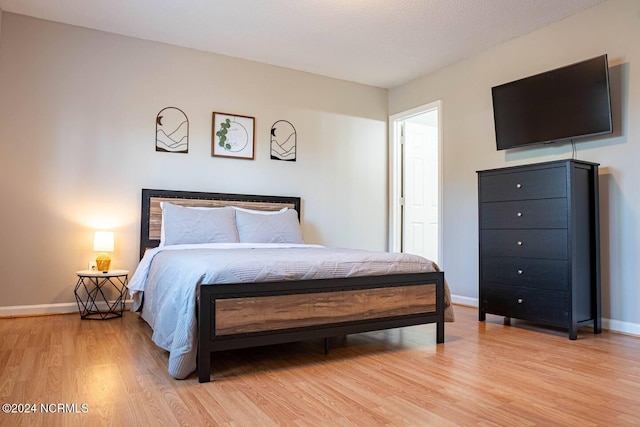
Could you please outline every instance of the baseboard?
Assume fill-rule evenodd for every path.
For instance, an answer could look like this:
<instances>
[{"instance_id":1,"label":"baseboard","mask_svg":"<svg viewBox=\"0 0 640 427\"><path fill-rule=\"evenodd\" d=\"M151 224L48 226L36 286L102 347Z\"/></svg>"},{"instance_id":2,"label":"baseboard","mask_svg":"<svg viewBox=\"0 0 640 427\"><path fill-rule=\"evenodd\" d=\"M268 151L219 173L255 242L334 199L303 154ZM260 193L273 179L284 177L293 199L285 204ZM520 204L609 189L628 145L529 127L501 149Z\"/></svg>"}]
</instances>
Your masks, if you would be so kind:
<instances>
[{"instance_id":1,"label":"baseboard","mask_svg":"<svg viewBox=\"0 0 640 427\"><path fill-rule=\"evenodd\" d=\"M628 322L621 321L612 319L602 319L602 328L613 332L625 334L629 335L640 336L640 324Z\"/></svg>"},{"instance_id":2,"label":"baseboard","mask_svg":"<svg viewBox=\"0 0 640 427\"><path fill-rule=\"evenodd\" d=\"M12 306L0 307L0 318L59 314L78 313L78 307L76 303L60 303L58 304L51 304ZM618 333L628 334L629 335L640 336L640 324L610 319L602 319L602 325L603 329ZM478 308L478 299L457 295L451 295L451 301L454 304ZM130 310L133 304L133 300L127 300L124 308ZM107 310L106 303L102 302L97 305L102 310Z\"/></svg>"},{"instance_id":3,"label":"baseboard","mask_svg":"<svg viewBox=\"0 0 640 427\"><path fill-rule=\"evenodd\" d=\"M0 318L13 317L35 316L42 315L66 314L71 313L79 313L77 303L72 303L45 304L37 305L9 306L4 307L0 307ZM98 302L97 305L100 310L108 310L106 303L104 302ZM133 304L132 300L125 301L125 309L130 310Z\"/></svg>"},{"instance_id":4,"label":"baseboard","mask_svg":"<svg viewBox=\"0 0 640 427\"><path fill-rule=\"evenodd\" d=\"M478 299L477 298L473 298L456 295L451 294L451 300L453 304L463 305L464 306L475 307L475 308L479 307Z\"/></svg>"},{"instance_id":5,"label":"baseboard","mask_svg":"<svg viewBox=\"0 0 640 427\"><path fill-rule=\"evenodd\" d=\"M629 335L640 336L640 324L609 319L602 318L602 328L612 332L625 334ZM451 300L453 304L455 304L477 308L479 305L477 298L472 298L456 295L451 295Z\"/></svg>"}]
</instances>

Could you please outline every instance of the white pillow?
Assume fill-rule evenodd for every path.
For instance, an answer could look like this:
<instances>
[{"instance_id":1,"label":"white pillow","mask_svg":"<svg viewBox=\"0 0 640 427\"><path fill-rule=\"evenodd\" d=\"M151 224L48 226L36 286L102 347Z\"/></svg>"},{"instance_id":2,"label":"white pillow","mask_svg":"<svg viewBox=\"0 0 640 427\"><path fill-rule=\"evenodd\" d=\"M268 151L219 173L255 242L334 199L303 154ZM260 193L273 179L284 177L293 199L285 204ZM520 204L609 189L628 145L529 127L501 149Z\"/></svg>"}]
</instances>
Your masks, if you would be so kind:
<instances>
[{"instance_id":1,"label":"white pillow","mask_svg":"<svg viewBox=\"0 0 640 427\"><path fill-rule=\"evenodd\" d=\"M235 210L229 207L219 208L209 208L203 209L180 206L165 202L162 205L162 219L161 246L165 245L211 243L238 243L238 236L235 224Z\"/></svg>"},{"instance_id":2,"label":"white pillow","mask_svg":"<svg viewBox=\"0 0 640 427\"><path fill-rule=\"evenodd\" d=\"M236 210L236 224L240 243L304 243L301 232L296 209L287 209L282 211L266 215L246 212L243 210Z\"/></svg>"},{"instance_id":3,"label":"white pillow","mask_svg":"<svg viewBox=\"0 0 640 427\"><path fill-rule=\"evenodd\" d=\"M161 212L162 212L161 217L161 232L159 246L164 246L165 237L164 222L165 224L164 213L164 205L166 204L170 204L172 203L166 202L160 202ZM189 206L184 206L185 208L192 209L200 210L211 209L220 209L218 208L207 207ZM180 206L182 205L177 205L171 204L175 206Z\"/></svg>"}]
</instances>

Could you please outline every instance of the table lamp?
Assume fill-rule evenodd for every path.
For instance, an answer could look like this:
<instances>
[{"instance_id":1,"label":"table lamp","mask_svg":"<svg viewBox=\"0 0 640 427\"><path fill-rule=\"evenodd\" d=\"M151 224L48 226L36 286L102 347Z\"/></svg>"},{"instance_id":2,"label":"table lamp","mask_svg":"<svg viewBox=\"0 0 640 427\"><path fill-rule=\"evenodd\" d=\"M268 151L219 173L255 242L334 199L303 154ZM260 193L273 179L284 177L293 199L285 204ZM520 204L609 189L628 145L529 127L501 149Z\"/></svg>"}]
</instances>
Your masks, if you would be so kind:
<instances>
[{"instance_id":1,"label":"table lamp","mask_svg":"<svg viewBox=\"0 0 640 427\"><path fill-rule=\"evenodd\" d=\"M97 270L107 274L110 264L110 258L106 252L113 252L114 248L114 232L106 231L96 231L94 236L94 240L93 251L101 252L96 259Z\"/></svg>"}]
</instances>

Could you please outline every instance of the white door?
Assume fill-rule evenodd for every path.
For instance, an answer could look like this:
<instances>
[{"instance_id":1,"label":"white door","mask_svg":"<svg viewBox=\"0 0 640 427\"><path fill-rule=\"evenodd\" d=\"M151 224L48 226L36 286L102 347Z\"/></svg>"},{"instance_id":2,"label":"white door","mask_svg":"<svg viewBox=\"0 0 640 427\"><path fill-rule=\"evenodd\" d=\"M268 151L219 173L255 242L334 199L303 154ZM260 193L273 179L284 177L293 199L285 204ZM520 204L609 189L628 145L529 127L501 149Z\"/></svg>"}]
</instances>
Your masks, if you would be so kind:
<instances>
[{"instance_id":1,"label":"white door","mask_svg":"<svg viewBox=\"0 0 640 427\"><path fill-rule=\"evenodd\" d=\"M437 109L406 119L404 123L403 189L404 205L403 214L402 251L423 256L438 263L438 233L438 187L438 144Z\"/></svg>"},{"instance_id":2,"label":"white door","mask_svg":"<svg viewBox=\"0 0 640 427\"><path fill-rule=\"evenodd\" d=\"M439 117L440 103L437 102L403 113L391 117L390 135L391 145L390 226L390 250L411 253L423 256L436 262L441 262L441 216L440 172L441 152L440 148L441 140L439 131L440 123Z\"/></svg>"}]
</instances>

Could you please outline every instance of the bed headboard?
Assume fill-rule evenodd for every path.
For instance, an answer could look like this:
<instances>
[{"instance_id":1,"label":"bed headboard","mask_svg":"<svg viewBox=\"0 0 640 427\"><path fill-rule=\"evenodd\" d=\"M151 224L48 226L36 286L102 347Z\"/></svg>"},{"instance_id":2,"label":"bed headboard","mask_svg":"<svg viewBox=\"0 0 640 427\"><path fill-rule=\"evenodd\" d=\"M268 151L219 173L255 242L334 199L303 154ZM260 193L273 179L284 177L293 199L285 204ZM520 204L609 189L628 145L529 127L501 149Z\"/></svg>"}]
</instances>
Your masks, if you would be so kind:
<instances>
[{"instance_id":1,"label":"bed headboard","mask_svg":"<svg viewBox=\"0 0 640 427\"><path fill-rule=\"evenodd\" d=\"M216 207L233 206L257 210L274 211L286 207L297 210L299 220L300 218L301 199L297 197L267 196L218 193L195 192L147 189L142 189L142 196L140 257L142 257L146 249L159 246L160 240L162 214L160 203L164 201L183 206L204 207Z\"/></svg>"}]
</instances>

